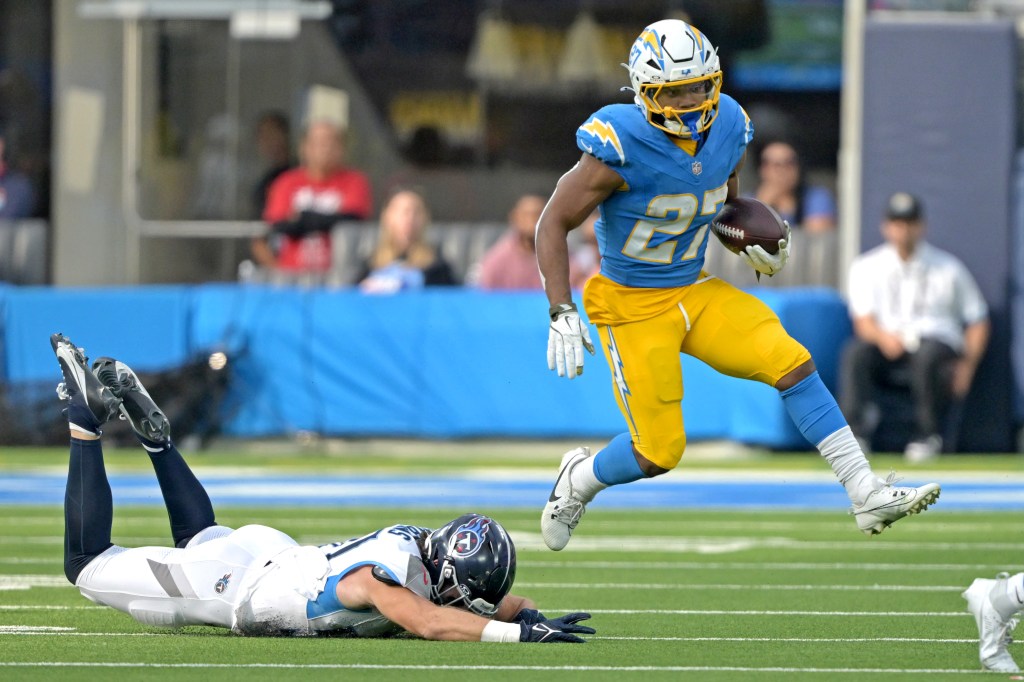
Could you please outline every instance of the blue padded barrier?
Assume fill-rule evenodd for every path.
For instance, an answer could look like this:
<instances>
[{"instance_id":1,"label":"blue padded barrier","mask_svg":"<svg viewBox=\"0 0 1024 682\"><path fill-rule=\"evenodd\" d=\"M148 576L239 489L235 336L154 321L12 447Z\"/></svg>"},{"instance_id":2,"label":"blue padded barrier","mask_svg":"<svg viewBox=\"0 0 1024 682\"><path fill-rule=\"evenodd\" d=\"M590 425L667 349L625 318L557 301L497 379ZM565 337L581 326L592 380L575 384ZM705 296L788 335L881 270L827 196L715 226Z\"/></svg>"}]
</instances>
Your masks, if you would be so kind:
<instances>
[{"instance_id":1,"label":"blue padded barrier","mask_svg":"<svg viewBox=\"0 0 1024 682\"><path fill-rule=\"evenodd\" d=\"M86 288L5 287L0 293L3 297L4 377L12 383L53 379L59 380L60 375L49 344L50 334L57 332L64 333L94 358L99 356L132 357L142 370L160 370L181 365L188 358L188 326L191 317L186 287L176 286Z\"/></svg>"},{"instance_id":2,"label":"blue padded barrier","mask_svg":"<svg viewBox=\"0 0 1024 682\"><path fill-rule=\"evenodd\" d=\"M388 296L367 296L354 291L213 284L204 286L89 289L2 288L4 367L10 382L60 378L47 342L52 331L63 331L95 355L113 355L144 370L166 369L199 352L221 347L230 355L233 373L225 408L226 434L242 437L276 436L305 430L336 436L487 437L609 437L625 429L615 404L610 374L602 354L588 360L586 373L571 382L546 370L547 304L541 293L492 293L446 288ZM684 356L684 413L689 440L729 439L783 449L808 447L787 416L774 388L723 376L693 358ZM828 386L834 388L839 350L851 331L844 306L834 290L754 290L776 312L792 334L810 349Z\"/></svg>"}]
</instances>

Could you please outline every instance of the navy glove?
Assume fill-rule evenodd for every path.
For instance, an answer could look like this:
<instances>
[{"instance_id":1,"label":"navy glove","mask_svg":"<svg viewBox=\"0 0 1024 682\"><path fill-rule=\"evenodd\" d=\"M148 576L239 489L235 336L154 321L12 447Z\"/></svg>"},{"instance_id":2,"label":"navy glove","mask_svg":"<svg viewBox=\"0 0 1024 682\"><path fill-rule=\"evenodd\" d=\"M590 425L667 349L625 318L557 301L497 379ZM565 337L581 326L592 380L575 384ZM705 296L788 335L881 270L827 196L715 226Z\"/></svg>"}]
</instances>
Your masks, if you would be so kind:
<instances>
[{"instance_id":1,"label":"navy glove","mask_svg":"<svg viewBox=\"0 0 1024 682\"><path fill-rule=\"evenodd\" d=\"M512 622L521 623L532 625L546 620L546 616L537 610L533 609L524 608L515 615Z\"/></svg>"},{"instance_id":2,"label":"navy glove","mask_svg":"<svg viewBox=\"0 0 1024 682\"><path fill-rule=\"evenodd\" d=\"M558 618L545 620L532 624L520 622L521 629L520 642L527 642L542 643L553 642L586 643L583 639L571 633L586 634L595 634L595 629L586 626L576 625L577 622L591 618L589 613L576 612Z\"/></svg>"}]
</instances>

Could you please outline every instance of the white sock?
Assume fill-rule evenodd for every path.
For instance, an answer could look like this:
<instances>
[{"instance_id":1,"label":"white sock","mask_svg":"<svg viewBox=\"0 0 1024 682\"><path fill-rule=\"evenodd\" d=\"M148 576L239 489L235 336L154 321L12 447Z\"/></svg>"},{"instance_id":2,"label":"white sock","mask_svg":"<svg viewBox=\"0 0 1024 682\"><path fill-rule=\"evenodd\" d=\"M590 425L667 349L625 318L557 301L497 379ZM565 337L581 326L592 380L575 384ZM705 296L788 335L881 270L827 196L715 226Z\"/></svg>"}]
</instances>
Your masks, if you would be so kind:
<instances>
[{"instance_id":1,"label":"white sock","mask_svg":"<svg viewBox=\"0 0 1024 682\"><path fill-rule=\"evenodd\" d=\"M861 505L870 493L884 486L884 481L874 474L850 427L846 426L829 435L816 446L846 490L852 502L856 505Z\"/></svg>"},{"instance_id":2,"label":"white sock","mask_svg":"<svg viewBox=\"0 0 1024 682\"><path fill-rule=\"evenodd\" d=\"M570 472L570 481L573 495L582 502L586 503L592 500L596 494L609 486L599 481L594 470L595 457L591 456L578 463Z\"/></svg>"}]
</instances>

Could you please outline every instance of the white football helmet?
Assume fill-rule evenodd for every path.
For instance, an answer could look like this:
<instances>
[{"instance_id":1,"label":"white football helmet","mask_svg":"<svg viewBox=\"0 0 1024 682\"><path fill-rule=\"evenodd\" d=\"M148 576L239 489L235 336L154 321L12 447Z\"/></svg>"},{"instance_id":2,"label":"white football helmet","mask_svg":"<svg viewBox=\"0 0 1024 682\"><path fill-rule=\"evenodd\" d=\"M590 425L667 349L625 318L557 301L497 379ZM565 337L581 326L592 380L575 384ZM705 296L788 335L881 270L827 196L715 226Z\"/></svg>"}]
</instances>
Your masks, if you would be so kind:
<instances>
[{"instance_id":1,"label":"white football helmet","mask_svg":"<svg viewBox=\"0 0 1024 682\"><path fill-rule=\"evenodd\" d=\"M695 139L710 127L717 115L722 82L722 75L717 50L699 30L680 20L660 20L646 27L635 41L630 52L628 63L623 65L628 69L637 106L643 111L651 124L660 129L683 138ZM676 108L659 102L659 96L684 92L695 98L699 96L699 103L683 108Z\"/></svg>"}]
</instances>

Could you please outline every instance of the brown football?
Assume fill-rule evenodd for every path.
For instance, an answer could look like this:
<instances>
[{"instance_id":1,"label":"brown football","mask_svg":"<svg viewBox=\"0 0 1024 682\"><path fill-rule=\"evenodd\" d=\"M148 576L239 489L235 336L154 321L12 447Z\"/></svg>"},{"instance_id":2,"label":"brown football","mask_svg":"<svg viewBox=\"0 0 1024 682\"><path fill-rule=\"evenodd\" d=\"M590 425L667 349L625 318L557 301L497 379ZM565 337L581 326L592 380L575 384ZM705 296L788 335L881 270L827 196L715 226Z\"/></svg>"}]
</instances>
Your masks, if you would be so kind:
<instances>
[{"instance_id":1,"label":"brown football","mask_svg":"<svg viewBox=\"0 0 1024 682\"><path fill-rule=\"evenodd\" d=\"M737 197L725 203L723 208L712 221L711 229L725 247L734 253L738 253L751 245L759 245L770 254L778 253L778 241L787 237L786 223L773 208L758 200L751 198Z\"/></svg>"}]
</instances>

